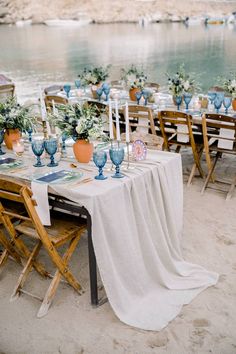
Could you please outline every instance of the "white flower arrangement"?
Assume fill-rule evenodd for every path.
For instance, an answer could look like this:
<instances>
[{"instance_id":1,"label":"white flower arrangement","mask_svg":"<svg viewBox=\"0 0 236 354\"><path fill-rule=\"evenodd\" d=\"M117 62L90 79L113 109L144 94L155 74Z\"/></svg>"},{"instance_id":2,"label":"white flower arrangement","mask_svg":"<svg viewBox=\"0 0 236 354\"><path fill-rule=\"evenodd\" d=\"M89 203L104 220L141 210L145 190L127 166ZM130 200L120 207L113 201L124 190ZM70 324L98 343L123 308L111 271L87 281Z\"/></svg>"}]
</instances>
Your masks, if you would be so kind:
<instances>
[{"instance_id":1,"label":"white flower arrangement","mask_svg":"<svg viewBox=\"0 0 236 354\"><path fill-rule=\"evenodd\" d=\"M180 65L176 73L173 75L166 73L168 80L168 89L170 93L174 96L181 96L185 93L190 93L192 94L198 90L199 90L199 88L198 84L195 79L193 74L191 73L186 73L185 71L184 64L183 64L181 65Z\"/></svg>"},{"instance_id":2,"label":"white flower arrangement","mask_svg":"<svg viewBox=\"0 0 236 354\"><path fill-rule=\"evenodd\" d=\"M133 88L139 88L142 90L144 87L147 80L147 76L133 64L127 69L121 69L121 80L123 80L128 87L128 88L132 89Z\"/></svg>"},{"instance_id":3,"label":"white flower arrangement","mask_svg":"<svg viewBox=\"0 0 236 354\"><path fill-rule=\"evenodd\" d=\"M236 73L232 73L232 77L227 79L223 79L223 87L225 91L226 92L232 95L232 98L235 99L236 97Z\"/></svg>"}]
</instances>

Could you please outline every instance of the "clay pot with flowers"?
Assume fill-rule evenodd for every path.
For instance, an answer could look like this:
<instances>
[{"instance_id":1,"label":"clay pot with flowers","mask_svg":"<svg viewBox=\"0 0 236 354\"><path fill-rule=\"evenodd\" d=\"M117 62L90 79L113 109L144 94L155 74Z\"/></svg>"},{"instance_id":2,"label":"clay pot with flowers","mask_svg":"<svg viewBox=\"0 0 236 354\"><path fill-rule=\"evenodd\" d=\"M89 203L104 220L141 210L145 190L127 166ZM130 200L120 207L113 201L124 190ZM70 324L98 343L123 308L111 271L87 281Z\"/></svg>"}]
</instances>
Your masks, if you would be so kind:
<instances>
[{"instance_id":1,"label":"clay pot with flowers","mask_svg":"<svg viewBox=\"0 0 236 354\"><path fill-rule=\"evenodd\" d=\"M185 95L189 99L191 100L192 95L196 92L200 90L199 86L197 82L194 77L193 73L186 73L185 69L184 64L183 64L178 67L176 73L172 74L166 73L166 75L168 79L168 89L170 94L172 94L173 102L174 104L179 106L179 98L182 98L182 102L184 101Z\"/></svg>"},{"instance_id":2,"label":"clay pot with flowers","mask_svg":"<svg viewBox=\"0 0 236 354\"><path fill-rule=\"evenodd\" d=\"M83 87L90 86L91 86L91 91L93 98L98 99L97 90L100 86L101 88L102 83L109 77L109 70L111 66L112 65L108 65L104 67L103 66L91 68L84 68L82 74L78 75L80 82Z\"/></svg>"},{"instance_id":3,"label":"clay pot with flowers","mask_svg":"<svg viewBox=\"0 0 236 354\"><path fill-rule=\"evenodd\" d=\"M18 104L15 97L14 98L10 98L5 101L0 103L0 131L4 130L4 140L6 145L8 149L12 149L12 142L20 139L22 132L34 131L36 126L37 121L32 112L31 108L28 106L22 106Z\"/></svg>"},{"instance_id":4,"label":"clay pot with flowers","mask_svg":"<svg viewBox=\"0 0 236 354\"><path fill-rule=\"evenodd\" d=\"M125 84L127 87L129 91L130 100L132 101L136 101L137 99L137 95L135 95L139 92L142 92L143 89L147 80L147 76L143 73L143 71L139 69L133 64L128 68L126 69L122 68L121 71L121 79Z\"/></svg>"},{"instance_id":5,"label":"clay pot with flowers","mask_svg":"<svg viewBox=\"0 0 236 354\"><path fill-rule=\"evenodd\" d=\"M51 124L58 128L65 134L73 138L75 142L73 145L73 149L75 157L79 162L84 163L88 163L92 157L93 149L93 145L92 141L97 140L107 140L107 136L103 131L103 126L104 124L102 116L97 114L97 110L93 107L86 104L85 103L82 107L79 103L75 105L58 105L55 110L54 113L50 113L48 117Z\"/></svg>"}]
</instances>

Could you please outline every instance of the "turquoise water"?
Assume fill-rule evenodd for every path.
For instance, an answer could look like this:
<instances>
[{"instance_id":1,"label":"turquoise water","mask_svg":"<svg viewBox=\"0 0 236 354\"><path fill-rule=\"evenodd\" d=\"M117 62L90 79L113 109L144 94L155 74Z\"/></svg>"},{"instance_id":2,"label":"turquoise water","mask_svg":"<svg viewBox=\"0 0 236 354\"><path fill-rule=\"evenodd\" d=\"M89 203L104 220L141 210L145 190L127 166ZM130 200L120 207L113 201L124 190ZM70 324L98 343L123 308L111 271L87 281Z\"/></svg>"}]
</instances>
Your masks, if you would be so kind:
<instances>
[{"instance_id":1,"label":"turquoise water","mask_svg":"<svg viewBox=\"0 0 236 354\"><path fill-rule=\"evenodd\" d=\"M213 25L208 27L203 25L187 27L183 23L174 24L152 24L144 27L134 24L122 24L90 25L79 28L69 28L49 27L42 25L38 25L22 28L18 28L14 26L0 26L0 72L12 78L15 83L18 96L21 100L37 95L38 85L43 87L56 82L73 82L85 66L94 65L112 64L110 79L119 79L120 69L132 63L142 66L147 74L149 81L156 81L162 85L166 85L165 71L174 72L178 64L185 63L186 69L197 74L203 91L214 84L218 75L226 76L231 71L236 71L236 26Z\"/></svg>"}]
</instances>

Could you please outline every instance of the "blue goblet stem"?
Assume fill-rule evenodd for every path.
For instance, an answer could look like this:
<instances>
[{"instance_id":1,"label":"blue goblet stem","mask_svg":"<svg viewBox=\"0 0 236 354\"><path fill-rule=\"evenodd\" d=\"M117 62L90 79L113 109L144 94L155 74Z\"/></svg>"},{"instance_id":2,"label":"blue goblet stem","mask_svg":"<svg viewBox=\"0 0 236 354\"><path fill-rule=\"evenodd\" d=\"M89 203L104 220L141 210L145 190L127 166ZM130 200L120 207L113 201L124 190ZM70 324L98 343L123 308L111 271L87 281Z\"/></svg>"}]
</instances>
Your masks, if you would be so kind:
<instances>
[{"instance_id":1,"label":"blue goblet stem","mask_svg":"<svg viewBox=\"0 0 236 354\"><path fill-rule=\"evenodd\" d=\"M149 98L145 98L145 102L144 103L146 107L148 99Z\"/></svg>"},{"instance_id":2,"label":"blue goblet stem","mask_svg":"<svg viewBox=\"0 0 236 354\"><path fill-rule=\"evenodd\" d=\"M37 162L32 166L37 167L43 167L44 166L41 161L40 156L36 156L37 160Z\"/></svg>"},{"instance_id":3,"label":"blue goblet stem","mask_svg":"<svg viewBox=\"0 0 236 354\"><path fill-rule=\"evenodd\" d=\"M180 104L178 102L177 106L177 110L180 110Z\"/></svg>"}]
</instances>

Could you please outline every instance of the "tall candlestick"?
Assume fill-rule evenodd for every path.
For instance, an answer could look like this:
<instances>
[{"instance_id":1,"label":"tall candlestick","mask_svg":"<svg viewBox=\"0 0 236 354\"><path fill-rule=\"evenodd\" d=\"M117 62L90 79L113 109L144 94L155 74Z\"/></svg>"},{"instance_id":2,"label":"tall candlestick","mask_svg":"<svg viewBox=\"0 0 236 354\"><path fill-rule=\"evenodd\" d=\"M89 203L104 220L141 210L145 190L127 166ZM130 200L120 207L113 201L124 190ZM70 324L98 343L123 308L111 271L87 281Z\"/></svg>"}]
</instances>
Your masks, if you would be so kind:
<instances>
[{"instance_id":1,"label":"tall candlestick","mask_svg":"<svg viewBox=\"0 0 236 354\"><path fill-rule=\"evenodd\" d=\"M128 103L126 100L125 107L125 120L126 136L126 142L129 143L130 141L129 126L129 116L128 107Z\"/></svg>"},{"instance_id":2,"label":"tall candlestick","mask_svg":"<svg viewBox=\"0 0 236 354\"><path fill-rule=\"evenodd\" d=\"M110 99L109 102L109 130L110 140L113 140L114 139L113 128L112 112L112 107Z\"/></svg>"},{"instance_id":3,"label":"tall candlestick","mask_svg":"<svg viewBox=\"0 0 236 354\"><path fill-rule=\"evenodd\" d=\"M116 131L117 141L119 142L121 140L120 135L120 124L119 119L118 106L118 102L119 101L115 100L115 107L116 123Z\"/></svg>"},{"instance_id":4,"label":"tall candlestick","mask_svg":"<svg viewBox=\"0 0 236 354\"><path fill-rule=\"evenodd\" d=\"M39 87L40 103L41 115L42 121L46 121L47 119L47 114L46 107L43 97L41 87Z\"/></svg>"},{"instance_id":5,"label":"tall candlestick","mask_svg":"<svg viewBox=\"0 0 236 354\"><path fill-rule=\"evenodd\" d=\"M54 115L56 115L57 112L56 111L55 103L53 99L52 101L52 110Z\"/></svg>"}]
</instances>

